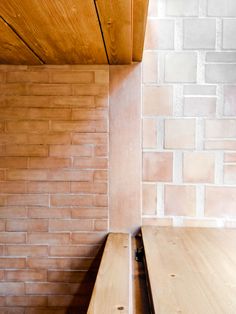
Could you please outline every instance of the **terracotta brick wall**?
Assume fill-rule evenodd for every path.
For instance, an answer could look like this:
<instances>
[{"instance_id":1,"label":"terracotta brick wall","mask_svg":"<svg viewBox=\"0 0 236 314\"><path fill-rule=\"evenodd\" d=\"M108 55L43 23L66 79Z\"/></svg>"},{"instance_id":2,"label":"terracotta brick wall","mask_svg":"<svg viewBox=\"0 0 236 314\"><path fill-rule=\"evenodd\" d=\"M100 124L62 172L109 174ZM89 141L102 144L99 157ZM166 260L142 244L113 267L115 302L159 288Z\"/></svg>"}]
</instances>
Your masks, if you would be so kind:
<instances>
[{"instance_id":1,"label":"terracotta brick wall","mask_svg":"<svg viewBox=\"0 0 236 314\"><path fill-rule=\"evenodd\" d=\"M46 67L0 66L0 244L0 313L64 313L71 304L81 308L86 304L91 281L86 276L86 270L92 266L96 268L93 264L101 244L108 229L108 199L107 195L108 173L108 95L109 75L108 66L50 66Z\"/></svg>"},{"instance_id":2,"label":"terracotta brick wall","mask_svg":"<svg viewBox=\"0 0 236 314\"><path fill-rule=\"evenodd\" d=\"M236 111L236 47L235 43L236 33L236 9L235 0L222 1L218 0L150 0L149 14L147 28L142 77L143 83L143 188L143 223L182 226L189 226L236 227Z\"/></svg>"}]
</instances>

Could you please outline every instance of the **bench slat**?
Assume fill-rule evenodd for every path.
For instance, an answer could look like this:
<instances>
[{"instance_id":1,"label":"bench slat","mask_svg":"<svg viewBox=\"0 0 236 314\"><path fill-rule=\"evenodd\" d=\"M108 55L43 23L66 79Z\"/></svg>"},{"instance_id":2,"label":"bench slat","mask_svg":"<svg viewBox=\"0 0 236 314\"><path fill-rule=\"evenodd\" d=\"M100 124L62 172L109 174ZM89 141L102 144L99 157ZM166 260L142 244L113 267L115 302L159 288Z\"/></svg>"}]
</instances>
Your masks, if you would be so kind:
<instances>
[{"instance_id":1,"label":"bench slat","mask_svg":"<svg viewBox=\"0 0 236 314\"><path fill-rule=\"evenodd\" d=\"M142 231L146 264L152 299L154 309L154 313L163 314L181 313L202 314L209 314L236 313L236 230L232 230L196 228L168 228L148 226L143 226Z\"/></svg>"},{"instance_id":2,"label":"bench slat","mask_svg":"<svg viewBox=\"0 0 236 314\"><path fill-rule=\"evenodd\" d=\"M130 297L131 299L131 277L130 264L131 244L130 235L123 233L110 233L108 236L95 284L87 314L111 314L116 313L129 314L131 306Z\"/></svg>"}]
</instances>

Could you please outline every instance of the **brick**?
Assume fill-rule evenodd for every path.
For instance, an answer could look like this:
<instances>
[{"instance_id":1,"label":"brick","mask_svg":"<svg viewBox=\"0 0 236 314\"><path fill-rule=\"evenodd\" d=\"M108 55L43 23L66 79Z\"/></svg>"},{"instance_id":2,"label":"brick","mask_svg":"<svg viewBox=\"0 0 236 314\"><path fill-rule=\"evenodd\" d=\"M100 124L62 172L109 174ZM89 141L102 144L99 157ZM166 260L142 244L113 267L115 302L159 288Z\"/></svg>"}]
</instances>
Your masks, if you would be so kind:
<instances>
[{"instance_id":1,"label":"brick","mask_svg":"<svg viewBox=\"0 0 236 314\"><path fill-rule=\"evenodd\" d=\"M170 19L148 19L147 22L146 34L145 39L145 49L150 50L163 49L165 50L174 48L174 21Z\"/></svg>"},{"instance_id":2,"label":"brick","mask_svg":"<svg viewBox=\"0 0 236 314\"><path fill-rule=\"evenodd\" d=\"M220 0L208 0L208 15L211 16L221 16L219 17L226 16L230 16L234 17L236 14L236 4L234 0L227 0L223 2Z\"/></svg>"},{"instance_id":3,"label":"brick","mask_svg":"<svg viewBox=\"0 0 236 314\"><path fill-rule=\"evenodd\" d=\"M221 186L215 187L216 186L212 187L206 187L205 198L205 215L207 216L220 217L235 217L236 215L235 207L236 197L236 188L234 187L225 187Z\"/></svg>"},{"instance_id":4,"label":"brick","mask_svg":"<svg viewBox=\"0 0 236 314\"><path fill-rule=\"evenodd\" d=\"M27 216L27 209L25 207L21 207L17 206L18 207L13 207L7 206L9 207L0 207L0 218L26 218Z\"/></svg>"},{"instance_id":5,"label":"brick","mask_svg":"<svg viewBox=\"0 0 236 314\"><path fill-rule=\"evenodd\" d=\"M223 119L219 119L217 120L206 120L205 129L205 134L206 138L234 138L236 135L236 120Z\"/></svg>"},{"instance_id":6,"label":"brick","mask_svg":"<svg viewBox=\"0 0 236 314\"><path fill-rule=\"evenodd\" d=\"M51 145L50 148L50 156L59 157L63 157L82 156L91 156L92 154L92 147L87 145Z\"/></svg>"},{"instance_id":7,"label":"brick","mask_svg":"<svg viewBox=\"0 0 236 314\"><path fill-rule=\"evenodd\" d=\"M78 219L66 220L60 219L56 219L54 220L50 220L49 223L49 230L52 231L79 231L77 230L84 231L91 231L93 228L93 221L88 219Z\"/></svg>"},{"instance_id":8,"label":"brick","mask_svg":"<svg viewBox=\"0 0 236 314\"><path fill-rule=\"evenodd\" d=\"M30 138L29 135L26 140L27 144L70 144L71 140L71 137L69 133L61 132L52 132L54 133L36 134L31 134Z\"/></svg>"},{"instance_id":9,"label":"brick","mask_svg":"<svg viewBox=\"0 0 236 314\"><path fill-rule=\"evenodd\" d=\"M87 169L107 169L108 167L108 159L106 158L92 158L82 157L80 158L77 157L73 158L73 166L74 168Z\"/></svg>"},{"instance_id":10,"label":"brick","mask_svg":"<svg viewBox=\"0 0 236 314\"><path fill-rule=\"evenodd\" d=\"M56 295L71 294L76 293L79 287L78 284L66 283L26 283L25 286L26 290L26 294L37 295Z\"/></svg>"},{"instance_id":11,"label":"brick","mask_svg":"<svg viewBox=\"0 0 236 314\"><path fill-rule=\"evenodd\" d=\"M143 215L155 215L157 206L157 188L155 184L143 184L142 187L142 211Z\"/></svg>"},{"instance_id":12,"label":"brick","mask_svg":"<svg viewBox=\"0 0 236 314\"><path fill-rule=\"evenodd\" d=\"M107 70L97 70L99 71L95 71L95 83L102 84L108 84L109 82L109 71Z\"/></svg>"},{"instance_id":13,"label":"brick","mask_svg":"<svg viewBox=\"0 0 236 314\"><path fill-rule=\"evenodd\" d=\"M184 88L184 94L187 95L206 95L216 95L216 86L212 85L198 85L194 84L196 85L185 85Z\"/></svg>"},{"instance_id":14,"label":"brick","mask_svg":"<svg viewBox=\"0 0 236 314\"><path fill-rule=\"evenodd\" d=\"M48 231L48 222L47 220L39 219L10 219L12 220L7 220L6 225L6 231L32 231L39 232Z\"/></svg>"},{"instance_id":15,"label":"brick","mask_svg":"<svg viewBox=\"0 0 236 314\"><path fill-rule=\"evenodd\" d=\"M18 244L27 242L26 241L26 237L25 233L19 232L13 232L15 233L9 232L1 232L0 235L0 242L3 244L18 243Z\"/></svg>"},{"instance_id":16,"label":"brick","mask_svg":"<svg viewBox=\"0 0 236 314\"><path fill-rule=\"evenodd\" d=\"M75 133L73 134L72 135L72 144L80 145L85 144L104 145L108 143L108 134L102 133Z\"/></svg>"},{"instance_id":17,"label":"brick","mask_svg":"<svg viewBox=\"0 0 236 314\"><path fill-rule=\"evenodd\" d=\"M197 64L197 57L196 53L192 52L172 52L166 54L165 63L165 82L188 83L192 83L196 82Z\"/></svg>"},{"instance_id":18,"label":"brick","mask_svg":"<svg viewBox=\"0 0 236 314\"><path fill-rule=\"evenodd\" d=\"M142 131L143 139L143 148L155 148L157 145L157 121L154 119L143 119L143 133Z\"/></svg>"},{"instance_id":19,"label":"brick","mask_svg":"<svg viewBox=\"0 0 236 314\"><path fill-rule=\"evenodd\" d=\"M51 205L54 206L93 206L94 204L94 200L93 196L89 195L63 194L59 194L57 195L52 195L51 198Z\"/></svg>"},{"instance_id":20,"label":"brick","mask_svg":"<svg viewBox=\"0 0 236 314\"><path fill-rule=\"evenodd\" d=\"M93 218L103 219L108 218L108 209L106 208L71 208L72 218L89 219L95 219Z\"/></svg>"},{"instance_id":21,"label":"brick","mask_svg":"<svg viewBox=\"0 0 236 314\"><path fill-rule=\"evenodd\" d=\"M235 63L236 61L236 52L207 52L206 55L206 62L224 63Z\"/></svg>"},{"instance_id":22,"label":"brick","mask_svg":"<svg viewBox=\"0 0 236 314\"><path fill-rule=\"evenodd\" d=\"M32 208L29 208L28 213L29 217L34 218L70 218L71 216L71 209L67 208L49 208L36 207Z\"/></svg>"},{"instance_id":23,"label":"brick","mask_svg":"<svg viewBox=\"0 0 236 314\"><path fill-rule=\"evenodd\" d=\"M236 30L236 20L234 19L223 19L223 49L236 49L236 45L234 41Z\"/></svg>"},{"instance_id":24,"label":"brick","mask_svg":"<svg viewBox=\"0 0 236 314\"><path fill-rule=\"evenodd\" d=\"M83 232L74 232L76 233L72 233L71 238L73 244L82 244L80 245L89 244L94 245L103 244L106 239L106 233L100 232L85 233Z\"/></svg>"},{"instance_id":25,"label":"brick","mask_svg":"<svg viewBox=\"0 0 236 314\"><path fill-rule=\"evenodd\" d=\"M43 181L47 180L47 173L43 170L35 170L29 169L31 170L25 169L9 169L7 172L7 179L10 180L43 180Z\"/></svg>"},{"instance_id":26,"label":"brick","mask_svg":"<svg viewBox=\"0 0 236 314\"><path fill-rule=\"evenodd\" d=\"M215 160L215 158L214 154L210 153L202 152L186 152L185 154L184 152L183 167L183 176L184 182L197 183L214 183Z\"/></svg>"},{"instance_id":27,"label":"brick","mask_svg":"<svg viewBox=\"0 0 236 314\"><path fill-rule=\"evenodd\" d=\"M236 83L236 64L206 64L206 72L205 70L206 76L206 83Z\"/></svg>"},{"instance_id":28,"label":"brick","mask_svg":"<svg viewBox=\"0 0 236 314\"><path fill-rule=\"evenodd\" d=\"M34 83L47 83L48 81L48 73L40 71L36 72L36 71L10 71L6 73L6 78L7 82L12 83L21 83L25 82Z\"/></svg>"},{"instance_id":29,"label":"brick","mask_svg":"<svg viewBox=\"0 0 236 314\"><path fill-rule=\"evenodd\" d=\"M207 218L201 219L195 219L197 218L190 219L188 218L183 220L183 227L198 228L217 228L219 226L219 222L217 220L211 219L205 219Z\"/></svg>"},{"instance_id":30,"label":"brick","mask_svg":"<svg viewBox=\"0 0 236 314\"><path fill-rule=\"evenodd\" d=\"M71 182L71 192L74 193L78 193L97 194L105 194L108 192L108 188L107 183L103 183L95 182L97 183L91 182Z\"/></svg>"},{"instance_id":31,"label":"brick","mask_svg":"<svg viewBox=\"0 0 236 314\"><path fill-rule=\"evenodd\" d=\"M5 231L5 221L1 220L0 223L0 231ZM1 251L1 246L0 248L0 253Z\"/></svg>"},{"instance_id":32,"label":"brick","mask_svg":"<svg viewBox=\"0 0 236 314\"><path fill-rule=\"evenodd\" d=\"M28 192L31 193L69 193L70 191L70 183L68 182L34 182L32 181L28 183Z\"/></svg>"},{"instance_id":33,"label":"brick","mask_svg":"<svg viewBox=\"0 0 236 314\"><path fill-rule=\"evenodd\" d=\"M80 122L74 121L52 121L51 126L52 131L60 132L61 131L66 132L64 131L71 132L79 132L83 133L88 132L94 133L92 132L107 132L107 121L78 121Z\"/></svg>"},{"instance_id":34,"label":"brick","mask_svg":"<svg viewBox=\"0 0 236 314\"><path fill-rule=\"evenodd\" d=\"M95 220L94 223L94 230L97 231L108 231L108 220L106 219L103 220L99 219L100 220Z\"/></svg>"},{"instance_id":35,"label":"brick","mask_svg":"<svg viewBox=\"0 0 236 314\"><path fill-rule=\"evenodd\" d=\"M95 170L94 173L94 181L107 181L108 179L108 172L105 170Z\"/></svg>"},{"instance_id":36,"label":"brick","mask_svg":"<svg viewBox=\"0 0 236 314\"><path fill-rule=\"evenodd\" d=\"M67 233L39 233L36 232L28 234L28 243L33 244L46 244L50 245L55 244L65 244L69 243L69 234Z\"/></svg>"},{"instance_id":37,"label":"brick","mask_svg":"<svg viewBox=\"0 0 236 314\"><path fill-rule=\"evenodd\" d=\"M60 269L64 270L69 269L73 270L71 269L79 270L77 269L84 270L88 270L91 266L92 262L94 262L94 259L88 258L74 258L76 259L68 258L51 258L53 257L47 258L42 258L36 257L38 258L28 258L28 264L30 268L47 269Z\"/></svg>"},{"instance_id":38,"label":"brick","mask_svg":"<svg viewBox=\"0 0 236 314\"><path fill-rule=\"evenodd\" d=\"M216 39L216 21L212 19L201 19L195 18L197 19L185 19L184 22L184 48L187 49L215 49Z\"/></svg>"},{"instance_id":39,"label":"brick","mask_svg":"<svg viewBox=\"0 0 236 314\"><path fill-rule=\"evenodd\" d=\"M172 180L173 165L172 164L173 157L172 153L164 152L166 153L159 153L152 152L148 153L143 153L143 180L146 181L152 181L167 182Z\"/></svg>"},{"instance_id":40,"label":"brick","mask_svg":"<svg viewBox=\"0 0 236 314\"><path fill-rule=\"evenodd\" d=\"M20 133L18 132L27 133L43 133L47 132L49 128L49 124L48 121L10 121L6 123L6 125L7 131L13 133Z\"/></svg>"},{"instance_id":41,"label":"brick","mask_svg":"<svg viewBox=\"0 0 236 314\"><path fill-rule=\"evenodd\" d=\"M156 52L154 51L144 51L143 57L142 68L143 72L142 73L142 77L143 83L153 83L157 82L158 68L158 57Z\"/></svg>"},{"instance_id":42,"label":"brick","mask_svg":"<svg viewBox=\"0 0 236 314\"><path fill-rule=\"evenodd\" d=\"M195 205L196 201L195 188L194 186L184 186L170 185L165 187L165 214L167 215L182 216L195 216Z\"/></svg>"},{"instance_id":43,"label":"brick","mask_svg":"<svg viewBox=\"0 0 236 314\"><path fill-rule=\"evenodd\" d=\"M204 149L209 150L236 150L236 141L234 140L214 140L210 141L205 141L204 145Z\"/></svg>"},{"instance_id":44,"label":"brick","mask_svg":"<svg viewBox=\"0 0 236 314\"><path fill-rule=\"evenodd\" d=\"M94 100L95 98L95 107L98 108L108 108L109 103L109 99L108 95L104 96L99 96L95 95Z\"/></svg>"},{"instance_id":45,"label":"brick","mask_svg":"<svg viewBox=\"0 0 236 314\"><path fill-rule=\"evenodd\" d=\"M57 271L52 270L48 271L48 281L51 282L65 282L70 283L68 282L75 283L80 283L84 280L86 276L86 272L84 271Z\"/></svg>"},{"instance_id":46,"label":"brick","mask_svg":"<svg viewBox=\"0 0 236 314\"><path fill-rule=\"evenodd\" d=\"M5 180L5 170L0 170L0 178L1 182L3 180Z\"/></svg>"},{"instance_id":47,"label":"brick","mask_svg":"<svg viewBox=\"0 0 236 314\"><path fill-rule=\"evenodd\" d=\"M167 15L174 16L197 16L198 14L198 0L167 0L167 1L166 5Z\"/></svg>"},{"instance_id":48,"label":"brick","mask_svg":"<svg viewBox=\"0 0 236 314\"><path fill-rule=\"evenodd\" d=\"M227 165L225 166L224 167L224 183L227 184L235 184L236 182L236 165Z\"/></svg>"},{"instance_id":49,"label":"brick","mask_svg":"<svg viewBox=\"0 0 236 314\"><path fill-rule=\"evenodd\" d=\"M46 307L39 307L41 308L35 307L27 307L25 310L25 314L64 314L66 310L66 308L58 308L52 307L54 308L48 308L48 306Z\"/></svg>"},{"instance_id":50,"label":"brick","mask_svg":"<svg viewBox=\"0 0 236 314\"><path fill-rule=\"evenodd\" d=\"M8 156L39 156L43 157L44 156L48 156L48 147L44 145L6 145L6 150L5 155Z\"/></svg>"},{"instance_id":51,"label":"brick","mask_svg":"<svg viewBox=\"0 0 236 314\"><path fill-rule=\"evenodd\" d=\"M6 84L0 84L0 90L2 95L7 95L11 96L15 95L19 96L23 95L27 95L28 93L28 86L26 84L20 83L10 83Z\"/></svg>"},{"instance_id":52,"label":"brick","mask_svg":"<svg viewBox=\"0 0 236 314\"><path fill-rule=\"evenodd\" d=\"M23 295L25 294L24 283L10 282L0 282L0 295L6 296L7 295Z\"/></svg>"},{"instance_id":53,"label":"brick","mask_svg":"<svg viewBox=\"0 0 236 314\"><path fill-rule=\"evenodd\" d=\"M82 120L88 121L93 120L91 121L102 120L108 118L108 115L106 110L98 109L89 109L91 110L85 109L72 109L72 120L76 120L78 121Z\"/></svg>"},{"instance_id":54,"label":"brick","mask_svg":"<svg viewBox=\"0 0 236 314\"><path fill-rule=\"evenodd\" d=\"M74 108L72 107L81 108L91 108L95 107L95 101L94 96L87 95L85 96L62 96L64 97L58 96L50 96L50 105L53 107L59 107L63 108L64 107L68 108L69 107ZM44 105L40 103L40 107ZM39 97L42 98L43 96ZM30 96L33 97L35 96Z\"/></svg>"},{"instance_id":55,"label":"brick","mask_svg":"<svg viewBox=\"0 0 236 314\"><path fill-rule=\"evenodd\" d=\"M33 306L47 306L47 297L45 296L9 296L7 297L6 298L6 305L9 306L21 306L23 307L35 305Z\"/></svg>"},{"instance_id":56,"label":"brick","mask_svg":"<svg viewBox=\"0 0 236 314\"><path fill-rule=\"evenodd\" d=\"M104 207L108 206L108 197L107 195L97 194L99 195L95 195L94 202L94 206L99 207Z\"/></svg>"},{"instance_id":57,"label":"brick","mask_svg":"<svg viewBox=\"0 0 236 314\"><path fill-rule=\"evenodd\" d=\"M173 94L172 87L168 86L144 86L143 89L143 114L146 115L172 115L173 98Z\"/></svg>"},{"instance_id":58,"label":"brick","mask_svg":"<svg viewBox=\"0 0 236 314\"><path fill-rule=\"evenodd\" d=\"M3 269L10 269L15 268L20 269L25 268L26 264L25 258L18 258L20 257L14 258L10 258L0 257L0 268Z\"/></svg>"},{"instance_id":59,"label":"brick","mask_svg":"<svg viewBox=\"0 0 236 314\"><path fill-rule=\"evenodd\" d=\"M224 115L229 116L235 116L236 114L236 87L234 86L225 86L224 89Z\"/></svg>"},{"instance_id":60,"label":"brick","mask_svg":"<svg viewBox=\"0 0 236 314\"><path fill-rule=\"evenodd\" d=\"M1 193L11 193L15 194L22 193L26 193L26 186L25 182L20 182L22 181L17 182L3 181L4 182L0 182L0 189Z\"/></svg>"},{"instance_id":61,"label":"brick","mask_svg":"<svg viewBox=\"0 0 236 314\"><path fill-rule=\"evenodd\" d=\"M73 311L73 307L82 309L81 305L82 306L83 305L86 307L88 301L85 300L85 298L82 298L78 296L66 295L60 296L60 298L56 297L58 296L48 296L48 305L51 306L55 307L56 306L61 308L62 307L69 307L71 311Z\"/></svg>"},{"instance_id":62,"label":"brick","mask_svg":"<svg viewBox=\"0 0 236 314\"><path fill-rule=\"evenodd\" d=\"M0 132L3 132L5 127L5 123L4 122L0 122Z\"/></svg>"},{"instance_id":63,"label":"brick","mask_svg":"<svg viewBox=\"0 0 236 314\"><path fill-rule=\"evenodd\" d=\"M92 83L94 80L94 72L92 71L63 71L61 72L53 72L51 75L51 81L54 83Z\"/></svg>"},{"instance_id":64,"label":"brick","mask_svg":"<svg viewBox=\"0 0 236 314\"><path fill-rule=\"evenodd\" d=\"M73 95L80 96L91 95L95 96L96 95L108 95L108 84L73 84L72 87Z\"/></svg>"},{"instance_id":65,"label":"brick","mask_svg":"<svg viewBox=\"0 0 236 314\"><path fill-rule=\"evenodd\" d=\"M37 245L7 245L5 249L7 257L8 256L27 256L25 257L32 256L34 257L39 256L47 256L48 254L48 248L47 246Z\"/></svg>"},{"instance_id":66,"label":"brick","mask_svg":"<svg viewBox=\"0 0 236 314\"><path fill-rule=\"evenodd\" d=\"M198 117L205 116L207 117L211 116L215 116L216 112L216 97L185 97L184 100L184 116L194 117Z\"/></svg>"},{"instance_id":67,"label":"brick","mask_svg":"<svg viewBox=\"0 0 236 314\"><path fill-rule=\"evenodd\" d=\"M80 246L78 245L74 246L70 246L66 245L68 246L54 246L50 247L49 251L51 256L78 257L94 257L97 255L99 248L99 246L92 246L90 245L86 246L84 245Z\"/></svg>"},{"instance_id":68,"label":"brick","mask_svg":"<svg viewBox=\"0 0 236 314\"><path fill-rule=\"evenodd\" d=\"M94 155L97 157L107 157L108 155L108 149L107 145L96 145L94 148Z\"/></svg>"},{"instance_id":69,"label":"brick","mask_svg":"<svg viewBox=\"0 0 236 314\"><path fill-rule=\"evenodd\" d=\"M46 271L38 270L34 271L34 270L10 270L5 272L5 279L8 281L18 281L22 282L27 281L46 281L47 277L47 275Z\"/></svg>"},{"instance_id":70,"label":"brick","mask_svg":"<svg viewBox=\"0 0 236 314\"><path fill-rule=\"evenodd\" d=\"M25 157L0 157L0 168L27 168L27 158Z\"/></svg>"},{"instance_id":71,"label":"brick","mask_svg":"<svg viewBox=\"0 0 236 314\"><path fill-rule=\"evenodd\" d=\"M180 119L172 120L170 119L165 121L165 144L164 144L166 149L191 149L195 148L195 120L193 119Z\"/></svg>"},{"instance_id":72,"label":"brick","mask_svg":"<svg viewBox=\"0 0 236 314\"><path fill-rule=\"evenodd\" d=\"M17 206L17 205L22 206L20 205L31 206L47 206L49 203L49 197L48 195L36 194L27 194L25 195L20 194L16 195L10 195L7 197L7 201L8 205L12 205Z\"/></svg>"},{"instance_id":73,"label":"brick","mask_svg":"<svg viewBox=\"0 0 236 314\"><path fill-rule=\"evenodd\" d=\"M63 84L32 84L28 86L28 91L29 95L46 96L55 95L57 96L62 95L60 96L68 95L72 95L72 90L71 85Z\"/></svg>"},{"instance_id":74,"label":"brick","mask_svg":"<svg viewBox=\"0 0 236 314\"><path fill-rule=\"evenodd\" d=\"M236 153L225 153L224 156L224 162L227 162L232 163L230 162L235 163L236 163Z\"/></svg>"},{"instance_id":75,"label":"brick","mask_svg":"<svg viewBox=\"0 0 236 314\"><path fill-rule=\"evenodd\" d=\"M7 133L4 133L0 134L0 140L2 144L23 144L27 143L28 138L27 134L15 134Z\"/></svg>"},{"instance_id":76,"label":"brick","mask_svg":"<svg viewBox=\"0 0 236 314\"><path fill-rule=\"evenodd\" d=\"M69 158L51 157L31 157L29 160L29 168L39 169L43 169L48 168L46 169L59 168L69 168L71 165L71 161Z\"/></svg>"},{"instance_id":77,"label":"brick","mask_svg":"<svg viewBox=\"0 0 236 314\"><path fill-rule=\"evenodd\" d=\"M50 181L82 181L86 182L88 181L92 181L93 175L93 171L85 170L87 171L77 170L51 170L48 173L48 177L46 178Z\"/></svg>"}]
</instances>

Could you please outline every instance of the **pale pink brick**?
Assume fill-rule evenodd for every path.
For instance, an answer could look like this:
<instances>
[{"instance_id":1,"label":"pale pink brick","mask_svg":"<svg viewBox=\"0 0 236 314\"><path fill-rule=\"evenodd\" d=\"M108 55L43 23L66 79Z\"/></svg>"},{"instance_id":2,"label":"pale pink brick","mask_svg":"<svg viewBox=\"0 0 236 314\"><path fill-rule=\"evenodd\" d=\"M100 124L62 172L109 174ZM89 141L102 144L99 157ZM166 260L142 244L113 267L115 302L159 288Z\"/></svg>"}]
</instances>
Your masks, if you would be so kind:
<instances>
[{"instance_id":1,"label":"pale pink brick","mask_svg":"<svg viewBox=\"0 0 236 314\"><path fill-rule=\"evenodd\" d=\"M236 86L225 86L224 91L224 114L227 116L235 116L236 114Z\"/></svg>"},{"instance_id":2,"label":"pale pink brick","mask_svg":"<svg viewBox=\"0 0 236 314\"><path fill-rule=\"evenodd\" d=\"M157 78L158 72L157 67L158 69L158 63L157 65L158 60L157 53L152 51L145 51L143 57L143 64L142 62L143 68L143 83L150 83L157 82Z\"/></svg>"},{"instance_id":3,"label":"pale pink brick","mask_svg":"<svg viewBox=\"0 0 236 314\"><path fill-rule=\"evenodd\" d=\"M216 119L214 120L208 120L206 121L205 130L205 134L206 138L235 138L236 136L236 119Z\"/></svg>"},{"instance_id":4,"label":"pale pink brick","mask_svg":"<svg viewBox=\"0 0 236 314\"><path fill-rule=\"evenodd\" d=\"M183 174L184 180L185 182L198 183L213 183L214 181L215 159L215 157L213 153L201 152L188 152L184 154L183 167Z\"/></svg>"},{"instance_id":5,"label":"pale pink brick","mask_svg":"<svg viewBox=\"0 0 236 314\"><path fill-rule=\"evenodd\" d=\"M165 214L167 215L182 216L195 216L196 200L196 194L195 187L193 186L180 186L174 185L172 186L170 185L165 187Z\"/></svg>"},{"instance_id":6,"label":"pale pink brick","mask_svg":"<svg viewBox=\"0 0 236 314\"><path fill-rule=\"evenodd\" d=\"M224 166L224 183L227 184L231 184L235 185L236 183L236 165L228 165Z\"/></svg>"},{"instance_id":7,"label":"pale pink brick","mask_svg":"<svg viewBox=\"0 0 236 314\"><path fill-rule=\"evenodd\" d=\"M167 182L172 180L173 166L172 162L173 158L173 157L172 153L166 152L165 153L147 152L148 153L143 153L143 179L144 181Z\"/></svg>"},{"instance_id":8,"label":"pale pink brick","mask_svg":"<svg viewBox=\"0 0 236 314\"><path fill-rule=\"evenodd\" d=\"M153 215L156 213L157 201L157 188L155 184L143 184L142 189L142 211L143 215Z\"/></svg>"},{"instance_id":9,"label":"pale pink brick","mask_svg":"<svg viewBox=\"0 0 236 314\"><path fill-rule=\"evenodd\" d=\"M236 163L236 153L225 153L224 157L224 161L227 162L232 163Z\"/></svg>"},{"instance_id":10,"label":"pale pink brick","mask_svg":"<svg viewBox=\"0 0 236 314\"><path fill-rule=\"evenodd\" d=\"M194 149L195 147L195 120L193 119L170 119L165 121L165 138L164 140L165 144L165 148L170 149Z\"/></svg>"},{"instance_id":11,"label":"pale pink brick","mask_svg":"<svg viewBox=\"0 0 236 314\"><path fill-rule=\"evenodd\" d=\"M205 215L207 216L220 217L236 217L236 188L234 187L213 186L211 187L206 187L205 198Z\"/></svg>"},{"instance_id":12,"label":"pale pink brick","mask_svg":"<svg viewBox=\"0 0 236 314\"><path fill-rule=\"evenodd\" d=\"M173 112L172 105L173 107L173 94L172 87L168 86L144 86L143 89L143 114L146 115L168 116L171 116Z\"/></svg>"}]
</instances>

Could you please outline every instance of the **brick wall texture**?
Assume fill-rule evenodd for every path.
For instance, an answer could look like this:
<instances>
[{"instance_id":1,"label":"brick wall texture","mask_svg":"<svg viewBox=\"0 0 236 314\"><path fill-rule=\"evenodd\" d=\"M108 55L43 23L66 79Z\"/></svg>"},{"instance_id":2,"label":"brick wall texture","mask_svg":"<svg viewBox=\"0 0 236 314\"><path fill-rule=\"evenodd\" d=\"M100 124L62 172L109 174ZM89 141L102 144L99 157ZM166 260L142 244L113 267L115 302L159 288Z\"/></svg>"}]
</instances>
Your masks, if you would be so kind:
<instances>
[{"instance_id":1,"label":"brick wall texture","mask_svg":"<svg viewBox=\"0 0 236 314\"><path fill-rule=\"evenodd\" d=\"M149 224L172 225L176 226L231 227L236 226L236 4L235 0L150 0L143 65L142 69L143 95L142 105L143 139L143 206L142 211L143 223Z\"/></svg>"},{"instance_id":2,"label":"brick wall texture","mask_svg":"<svg viewBox=\"0 0 236 314\"><path fill-rule=\"evenodd\" d=\"M108 97L109 71L107 66L45 66L37 67L15 66L0 66L0 236L0 313L65 313L69 307L76 306L76 314L82 311L86 304L90 289L90 282L86 270L93 267L95 271L97 266L93 259L97 255L108 228L108 198L107 194L108 172Z\"/></svg>"}]
</instances>

